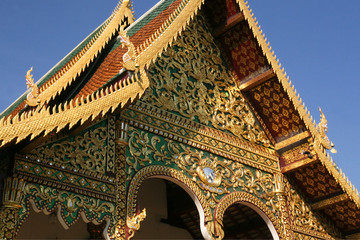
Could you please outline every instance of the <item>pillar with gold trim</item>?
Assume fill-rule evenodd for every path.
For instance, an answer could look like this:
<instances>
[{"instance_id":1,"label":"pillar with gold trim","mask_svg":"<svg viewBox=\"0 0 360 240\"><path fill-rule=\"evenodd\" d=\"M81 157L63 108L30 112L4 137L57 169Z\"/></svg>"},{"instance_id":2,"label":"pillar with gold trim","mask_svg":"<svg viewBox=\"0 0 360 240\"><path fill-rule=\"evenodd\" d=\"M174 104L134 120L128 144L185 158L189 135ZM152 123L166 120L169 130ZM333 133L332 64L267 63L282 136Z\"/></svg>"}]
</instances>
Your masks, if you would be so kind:
<instances>
[{"instance_id":1,"label":"pillar with gold trim","mask_svg":"<svg viewBox=\"0 0 360 240\"><path fill-rule=\"evenodd\" d=\"M16 234L19 222L19 211L21 207L21 200L23 196L24 186L25 188L25 182L21 179L14 177L9 177L5 179L3 192L2 203L0 209L0 239L15 239Z\"/></svg>"},{"instance_id":2,"label":"pillar with gold trim","mask_svg":"<svg viewBox=\"0 0 360 240\"><path fill-rule=\"evenodd\" d=\"M116 123L116 138L115 143L116 141L115 152L115 180L116 196L115 219L115 234L114 239L118 240L122 240L126 239L126 188L126 173L125 169L126 153L127 141L126 143L127 133L127 123L123 121L119 120Z\"/></svg>"},{"instance_id":3,"label":"pillar with gold trim","mask_svg":"<svg viewBox=\"0 0 360 240\"><path fill-rule=\"evenodd\" d=\"M283 175L280 173L274 175L275 181L275 194L277 199L278 205L278 209L280 213L281 224L282 226L282 231L283 239L290 239L288 240L294 239L294 235L291 229L291 226L290 219L288 211L287 202L284 189L284 182Z\"/></svg>"}]
</instances>

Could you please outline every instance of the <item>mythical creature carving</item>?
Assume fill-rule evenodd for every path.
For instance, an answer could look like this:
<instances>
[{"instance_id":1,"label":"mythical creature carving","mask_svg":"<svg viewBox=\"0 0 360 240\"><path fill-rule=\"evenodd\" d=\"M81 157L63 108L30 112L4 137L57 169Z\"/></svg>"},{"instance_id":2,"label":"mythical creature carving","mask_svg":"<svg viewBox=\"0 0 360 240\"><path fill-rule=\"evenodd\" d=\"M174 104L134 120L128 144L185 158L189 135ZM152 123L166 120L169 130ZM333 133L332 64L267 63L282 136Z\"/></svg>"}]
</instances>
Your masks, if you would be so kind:
<instances>
[{"instance_id":1,"label":"mythical creature carving","mask_svg":"<svg viewBox=\"0 0 360 240\"><path fill-rule=\"evenodd\" d=\"M119 32L119 36L121 43L122 43L126 44L121 46L124 47L125 45L128 49L128 50L123 56L123 65L126 70L130 71L134 71L139 67L136 61L136 50L134 45L131 41L130 43L130 39L127 35L127 32L122 29L124 28L121 28Z\"/></svg>"},{"instance_id":2,"label":"mythical creature carving","mask_svg":"<svg viewBox=\"0 0 360 240\"><path fill-rule=\"evenodd\" d=\"M321 114L320 117L321 117L320 122L317 126L317 129L320 134L321 140L320 138L320 143L325 149L329 150L333 153L335 153L337 152L335 148L334 150L334 145L329 139L327 135L326 135L328 131L327 120L325 116L320 107L319 106L319 110Z\"/></svg>"},{"instance_id":3,"label":"mythical creature carving","mask_svg":"<svg viewBox=\"0 0 360 240\"><path fill-rule=\"evenodd\" d=\"M134 217L128 217L127 220L127 225L129 229L129 231L130 237L129 235L128 239L132 239L136 231L140 229L140 224L146 217L146 209L144 208L141 213L138 214L133 216Z\"/></svg>"},{"instance_id":4,"label":"mythical creature carving","mask_svg":"<svg viewBox=\"0 0 360 240\"><path fill-rule=\"evenodd\" d=\"M32 107L33 107L37 106L40 102L40 100L38 98L39 94L39 90L37 85L34 82L33 76L31 73L33 69L33 67L31 67L29 71L28 69L26 76L25 75L27 88L31 87L30 88L32 89L30 93L28 93L27 98L25 101L26 104Z\"/></svg>"}]
</instances>

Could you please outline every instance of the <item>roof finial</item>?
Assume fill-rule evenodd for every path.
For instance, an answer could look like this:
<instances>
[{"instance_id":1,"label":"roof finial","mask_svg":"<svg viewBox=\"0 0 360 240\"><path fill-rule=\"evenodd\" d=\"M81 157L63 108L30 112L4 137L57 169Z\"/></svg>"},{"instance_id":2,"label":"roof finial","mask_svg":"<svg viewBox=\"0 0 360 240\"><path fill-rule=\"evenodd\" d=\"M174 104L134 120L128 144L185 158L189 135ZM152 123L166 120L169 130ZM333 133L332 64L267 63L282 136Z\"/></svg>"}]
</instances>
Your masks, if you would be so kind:
<instances>
[{"instance_id":1,"label":"roof finial","mask_svg":"<svg viewBox=\"0 0 360 240\"><path fill-rule=\"evenodd\" d=\"M332 147L334 147L334 145L329 139L326 134L327 134L328 131L327 120L325 116L320 107L319 106L320 116L320 122L317 126L317 129L320 134L321 139L320 140L321 145L326 149L330 150L332 153L336 153L338 151Z\"/></svg>"},{"instance_id":2,"label":"roof finial","mask_svg":"<svg viewBox=\"0 0 360 240\"><path fill-rule=\"evenodd\" d=\"M37 99L39 95L39 90L37 86L34 82L33 76L31 73L33 69L33 67L31 67L27 72L26 77L25 75L27 88L31 87L30 88L33 90L27 95L27 99L25 101L26 104L32 107L34 107L38 105L40 101L41 100Z\"/></svg>"},{"instance_id":3,"label":"roof finial","mask_svg":"<svg viewBox=\"0 0 360 240\"><path fill-rule=\"evenodd\" d=\"M136 50L132 42L130 42L130 38L127 36L127 32L121 27L119 33L119 37L122 44L123 42L128 49L128 50L123 56L123 65L126 70L131 71L135 71L139 67L136 61Z\"/></svg>"}]
</instances>

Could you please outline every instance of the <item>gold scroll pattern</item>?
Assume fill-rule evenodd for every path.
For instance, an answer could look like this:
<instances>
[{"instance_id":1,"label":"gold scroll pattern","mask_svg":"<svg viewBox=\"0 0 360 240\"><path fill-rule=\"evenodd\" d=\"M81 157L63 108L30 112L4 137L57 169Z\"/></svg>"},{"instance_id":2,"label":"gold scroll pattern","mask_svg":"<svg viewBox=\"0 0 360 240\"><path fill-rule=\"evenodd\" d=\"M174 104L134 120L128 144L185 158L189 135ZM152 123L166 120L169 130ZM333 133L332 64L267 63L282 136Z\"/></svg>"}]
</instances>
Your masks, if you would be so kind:
<instances>
[{"instance_id":1,"label":"gold scroll pattern","mask_svg":"<svg viewBox=\"0 0 360 240\"><path fill-rule=\"evenodd\" d=\"M68 227L73 224L80 216L80 212L83 211L87 221L92 221L97 224L111 217L115 209L112 203L70 192L35 184L29 183L26 186L24 191L25 197L22 203L23 211L24 215L28 214L29 201L33 202L38 211L43 211L46 213L53 212L60 205L62 210L59 217L62 218L64 222ZM26 218L26 216L21 217Z\"/></svg>"},{"instance_id":2,"label":"gold scroll pattern","mask_svg":"<svg viewBox=\"0 0 360 240\"><path fill-rule=\"evenodd\" d=\"M112 232L114 233L113 238L119 240L124 240L126 232L126 222L125 224L126 216L126 181L125 162L126 150L127 146L125 144L117 142L115 147L116 151L115 167L116 181L116 202L115 213L112 220L114 228Z\"/></svg>"},{"instance_id":3,"label":"gold scroll pattern","mask_svg":"<svg viewBox=\"0 0 360 240\"><path fill-rule=\"evenodd\" d=\"M86 132L82 135L79 135L54 144L40 147L33 150L29 154L36 158L52 161L60 166L69 165L77 169L82 169L86 171L100 173L105 173L106 145L105 145L107 138L107 127L99 127L97 128Z\"/></svg>"},{"instance_id":4,"label":"gold scroll pattern","mask_svg":"<svg viewBox=\"0 0 360 240\"><path fill-rule=\"evenodd\" d=\"M209 156L205 156L203 151L194 150L188 147L182 147L183 151L177 155L174 156L175 162L179 168L192 177L193 181L197 183L201 189L205 190L212 194L206 194L211 207L215 207L220 200L219 196L233 192L238 188L259 198L270 200L273 196L273 191L274 187L273 182L273 175L257 169L253 171L249 168L240 163L225 159L221 159L211 154ZM201 173L203 168L212 169L213 171L215 185L208 182L204 181ZM272 201L267 203L273 207L275 207ZM217 185L215 181L221 178L220 182Z\"/></svg>"},{"instance_id":5,"label":"gold scroll pattern","mask_svg":"<svg viewBox=\"0 0 360 240\"><path fill-rule=\"evenodd\" d=\"M130 127L129 130L129 148L130 156L127 156L126 161L128 166L127 171L129 178L140 169L149 165L163 165L179 169L204 191L206 200L211 208L215 208L217 203L223 195L235 191L245 191L263 200L274 213L278 211L274 197L273 175L257 169L253 169L240 163L223 158L188 147L183 144L170 140ZM212 168L215 179L221 177L220 183L212 184L203 180L200 173L205 168Z\"/></svg>"},{"instance_id":6,"label":"gold scroll pattern","mask_svg":"<svg viewBox=\"0 0 360 240\"><path fill-rule=\"evenodd\" d=\"M309 205L305 202L303 198L292 186L284 177L285 189L286 197L288 201L290 214L295 230L297 229L304 230L312 232L318 236L322 238L329 239L333 239L332 235L333 236L341 236L341 234L335 226L324 219L321 216L314 213ZM328 235L331 234L332 236Z\"/></svg>"},{"instance_id":7,"label":"gold scroll pattern","mask_svg":"<svg viewBox=\"0 0 360 240\"><path fill-rule=\"evenodd\" d=\"M214 40L206 27L206 23L203 17L198 15L173 45L173 47L167 49L157 61L149 69L152 81L150 91L141 100L169 111L173 111L194 121L209 125L221 130L226 130L237 136L253 142L261 144L265 146L270 146L270 142L265 133L260 127L235 82L234 78L224 65L220 55L220 51L214 44Z\"/></svg>"}]
</instances>

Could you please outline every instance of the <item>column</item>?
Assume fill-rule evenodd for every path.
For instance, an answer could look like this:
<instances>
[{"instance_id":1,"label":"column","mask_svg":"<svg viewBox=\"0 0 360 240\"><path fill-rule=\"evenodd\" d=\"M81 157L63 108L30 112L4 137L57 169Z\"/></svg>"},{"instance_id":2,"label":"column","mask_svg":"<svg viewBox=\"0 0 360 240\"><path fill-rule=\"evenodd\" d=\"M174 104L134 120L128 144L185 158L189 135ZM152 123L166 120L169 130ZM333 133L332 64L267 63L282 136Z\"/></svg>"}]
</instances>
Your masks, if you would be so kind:
<instances>
[{"instance_id":1,"label":"column","mask_svg":"<svg viewBox=\"0 0 360 240\"><path fill-rule=\"evenodd\" d=\"M275 195L277 199L278 203L278 208L280 216L282 229L282 235L284 239L288 239L290 240L294 239L293 233L291 229L290 217L288 211L287 202L285 193L284 188L283 175L280 173L274 175L275 181Z\"/></svg>"},{"instance_id":2,"label":"column","mask_svg":"<svg viewBox=\"0 0 360 240\"><path fill-rule=\"evenodd\" d=\"M117 128L116 132L116 136L115 163L115 182L116 196L115 219L116 223L115 230L115 240L126 240L126 215L127 217L126 210L126 174L125 170L126 152L127 144L126 140L127 136L127 123L123 121L117 121L116 128Z\"/></svg>"},{"instance_id":3,"label":"column","mask_svg":"<svg viewBox=\"0 0 360 240\"><path fill-rule=\"evenodd\" d=\"M9 177L5 179L4 184L2 203L0 210L0 239L14 239L17 231L19 220L19 210L21 207L21 199L23 195L25 184L24 180L13 177Z\"/></svg>"}]
</instances>

